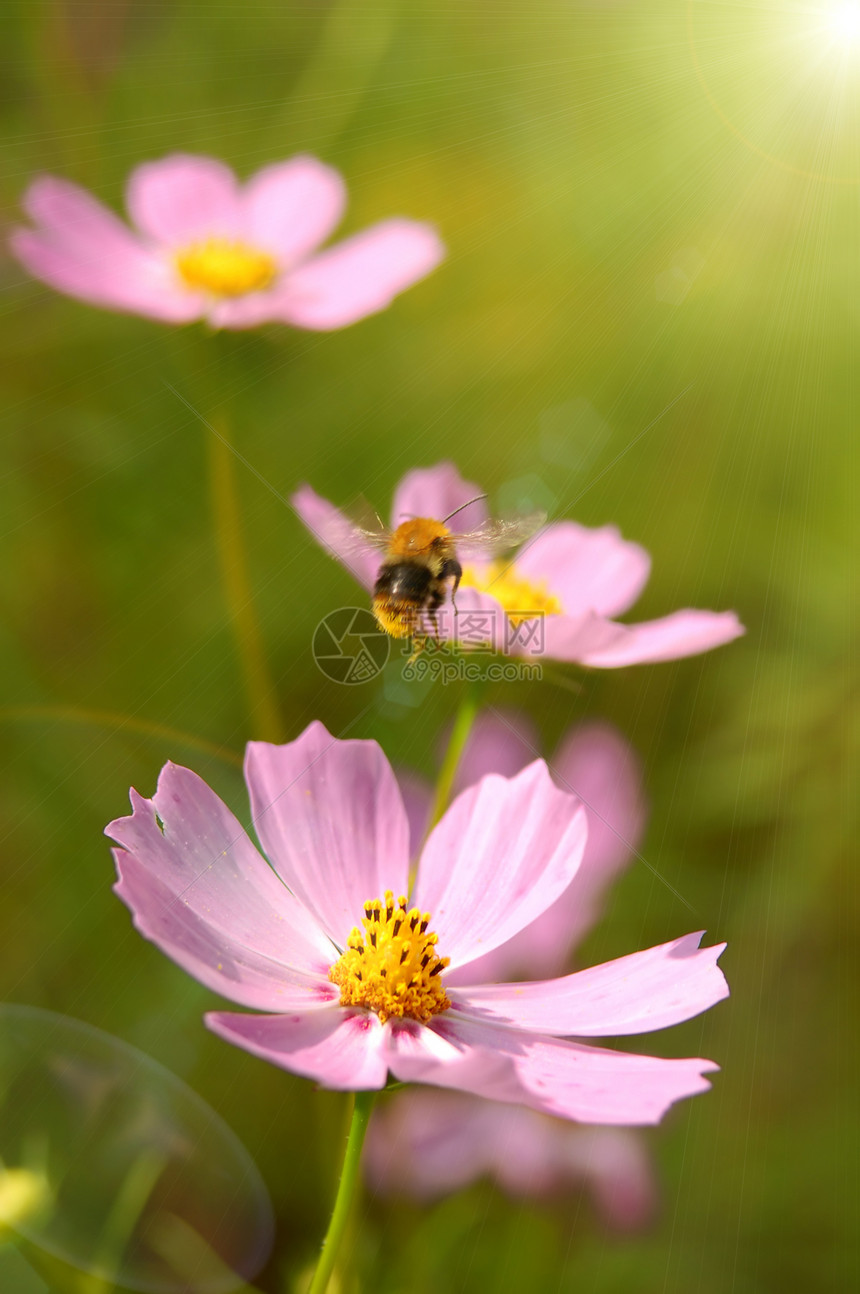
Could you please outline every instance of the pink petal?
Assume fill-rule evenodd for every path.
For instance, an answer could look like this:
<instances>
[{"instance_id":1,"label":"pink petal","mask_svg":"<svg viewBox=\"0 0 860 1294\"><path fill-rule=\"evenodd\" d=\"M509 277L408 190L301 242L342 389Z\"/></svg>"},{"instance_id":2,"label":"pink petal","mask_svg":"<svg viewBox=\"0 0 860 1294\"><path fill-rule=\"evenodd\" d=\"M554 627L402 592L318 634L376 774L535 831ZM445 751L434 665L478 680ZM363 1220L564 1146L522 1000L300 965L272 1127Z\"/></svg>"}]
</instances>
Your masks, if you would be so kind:
<instances>
[{"instance_id":1,"label":"pink petal","mask_svg":"<svg viewBox=\"0 0 860 1294\"><path fill-rule=\"evenodd\" d=\"M525 545L516 558L516 574L537 583L546 582L548 589L559 597L566 615L579 616L592 611L604 616L613 616L628 610L644 588L650 572L650 556L640 545L623 540L614 525L592 530L571 521L561 521L547 526Z\"/></svg>"},{"instance_id":2,"label":"pink petal","mask_svg":"<svg viewBox=\"0 0 860 1294\"><path fill-rule=\"evenodd\" d=\"M437 612L436 624L439 640L455 642L467 650L481 648L504 653L512 641L518 639L502 607L491 595L471 586L461 586L456 595L456 607L449 600Z\"/></svg>"},{"instance_id":3,"label":"pink petal","mask_svg":"<svg viewBox=\"0 0 860 1294\"><path fill-rule=\"evenodd\" d=\"M540 1196L585 1186L592 1194L605 1223L625 1232L645 1225L653 1214L657 1196L653 1171L642 1137L621 1128L579 1127L544 1115L523 1106L508 1105L454 1092L415 1087L376 1109L373 1115L363 1158L364 1173L374 1191L393 1195L406 1194L423 1201L456 1191L481 1177L489 1176L513 1197Z\"/></svg>"},{"instance_id":4,"label":"pink petal","mask_svg":"<svg viewBox=\"0 0 860 1294\"><path fill-rule=\"evenodd\" d=\"M444 461L430 468L411 470L400 482L396 489L392 505L392 528L411 517L429 517L440 521L459 508L482 495L483 491L476 483L464 480L451 462ZM457 513L456 518L452 518L451 530L462 533L478 528L489 516L485 498Z\"/></svg>"},{"instance_id":5,"label":"pink petal","mask_svg":"<svg viewBox=\"0 0 860 1294\"><path fill-rule=\"evenodd\" d=\"M168 762L161 773L156 794L150 801L131 791L133 814L110 823L105 832L136 860L137 868L129 867L127 887L125 881L127 858L121 858L120 896L132 895L143 904L146 875L153 877L153 894L146 901L152 914L172 894L175 903L197 916L230 955L241 957L254 952L272 963L272 975L279 978L284 968L325 978L335 952L313 919L302 908L256 850L234 815L201 779L191 771Z\"/></svg>"},{"instance_id":6,"label":"pink petal","mask_svg":"<svg viewBox=\"0 0 860 1294\"><path fill-rule=\"evenodd\" d=\"M547 908L570 883L580 862L586 839L585 811L577 800L554 786L543 761L536 761L511 780L491 775L459 795L431 834L420 859L414 903L431 914L431 927L439 935L439 954L450 958L452 967L471 961L505 941Z\"/></svg>"},{"instance_id":7,"label":"pink petal","mask_svg":"<svg viewBox=\"0 0 860 1294\"><path fill-rule=\"evenodd\" d=\"M661 619L632 625L615 626L623 631L615 641L601 647L586 650L580 657L583 664L598 668L614 668L632 664L677 659L701 653L728 642L742 635L745 631L734 612L717 613L697 610L681 610Z\"/></svg>"},{"instance_id":8,"label":"pink petal","mask_svg":"<svg viewBox=\"0 0 860 1294\"><path fill-rule=\"evenodd\" d=\"M332 504L320 496L308 485L304 485L291 496L290 502L298 516L320 545L324 548L350 572L357 581L370 591L375 583L382 558L381 552L362 545L355 524Z\"/></svg>"},{"instance_id":9,"label":"pink petal","mask_svg":"<svg viewBox=\"0 0 860 1294\"><path fill-rule=\"evenodd\" d=\"M325 251L299 267L290 276L282 316L283 321L305 328L325 330L343 327L386 308L397 294L429 274L443 258L444 248L432 226L402 219L392 219L377 225Z\"/></svg>"},{"instance_id":10,"label":"pink petal","mask_svg":"<svg viewBox=\"0 0 860 1294\"><path fill-rule=\"evenodd\" d=\"M588 834L582 862L572 882L553 905L506 943L449 977L449 983L492 983L521 977L544 978L560 973L569 963L570 955L580 937L592 926L599 914L606 887L638 846L645 820L639 764L629 744L609 725L595 723L573 729L564 740L555 759L549 765L554 780L563 789L578 796L586 807ZM499 743L505 735L499 730Z\"/></svg>"},{"instance_id":11,"label":"pink petal","mask_svg":"<svg viewBox=\"0 0 860 1294\"><path fill-rule=\"evenodd\" d=\"M237 180L232 171L222 162L209 157L179 153L174 153L157 161L141 164L130 174L125 202L132 221L153 242L173 249L209 237L241 238L244 232Z\"/></svg>"},{"instance_id":12,"label":"pink petal","mask_svg":"<svg viewBox=\"0 0 860 1294\"><path fill-rule=\"evenodd\" d=\"M604 1222L620 1231L632 1231L646 1226L653 1217L657 1207L657 1188L650 1158L641 1138L633 1133L611 1128L569 1129L566 1136L559 1138L557 1145L559 1168L571 1175L579 1175L589 1184Z\"/></svg>"},{"instance_id":13,"label":"pink petal","mask_svg":"<svg viewBox=\"0 0 860 1294\"><path fill-rule=\"evenodd\" d=\"M623 867L630 862L640 842L646 818L639 762L630 746L617 731L607 724L593 723L569 732L549 766L554 780L563 789L578 796L587 809L588 836L582 863L571 885L551 908L491 957L504 953L510 964L530 978L543 978L556 974L567 965L574 947L600 916L607 887ZM507 972L486 974L476 965L472 982L488 982L512 977Z\"/></svg>"},{"instance_id":14,"label":"pink petal","mask_svg":"<svg viewBox=\"0 0 860 1294\"><path fill-rule=\"evenodd\" d=\"M146 248L117 217L79 186L45 176L33 183L28 190L23 205L38 226L37 230L18 229L9 240L14 254L33 276L62 292L103 307L148 315L169 322L187 322L203 313L202 299L196 294L182 291L177 285L171 269L160 255Z\"/></svg>"},{"instance_id":15,"label":"pink petal","mask_svg":"<svg viewBox=\"0 0 860 1294\"><path fill-rule=\"evenodd\" d=\"M451 1011L435 1018L430 1026L389 1025L388 1062L392 1074L404 1082L414 1081L469 1091L489 1099L511 1102L584 1123L641 1125L657 1123L673 1102L710 1088L703 1075L717 1068L712 1062L700 1059L671 1060L612 1051L478 1023Z\"/></svg>"},{"instance_id":16,"label":"pink petal","mask_svg":"<svg viewBox=\"0 0 860 1294\"><path fill-rule=\"evenodd\" d=\"M288 1015L255 1015L217 1012L206 1014L205 1023L218 1036L281 1068L317 1081L327 1088L352 1091L382 1088L385 1084L387 1076L384 1029L375 1013L334 1007L328 1010Z\"/></svg>"},{"instance_id":17,"label":"pink petal","mask_svg":"<svg viewBox=\"0 0 860 1294\"><path fill-rule=\"evenodd\" d=\"M132 912L136 928L186 971L208 987L242 1005L259 1009L284 1011L317 1009L339 1000L339 990L320 974L310 975L244 945L230 932L226 932L203 917L159 879L133 854L117 848L114 852L119 878L115 890Z\"/></svg>"},{"instance_id":18,"label":"pink petal","mask_svg":"<svg viewBox=\"0 0 860 1294\"><path fill-rule=\"evenodd\" d=\"M544 1034L581 1037L635 1034L660 1029L690 1019L729 995L728 986L716 962L726 944L699 949L700 932L557 979L527 983L486 985L449 991L453 1005L472 1018Z\"/></svg>"},{"instance_id":19,"label":"pink petal","mask_svg":"<svg viewBox=\"0 0 860 1294\"><path fill-rule=\"evenodd\" d=\"M374 1111L364 1151L363 1168L366 1178L375 1192L410 1195L423 1200L456 1191L482 1175L486 1168L486 1143L482 1116L484 1111L502 1108L459 1093L422 1088L415 1088L394 1098Z\"/></svg>"},{"instance_id":20,"label":"pink petal","mask_svg":"<svg viewBox=\"0 0 860 1294\"><path fill-rule=\"evenodd\" d=\"M117 216L80 186L51 176L42 176L33 181L25 194L22 205L43 236L54 246L79 255L96 267L100 264L99 253L119 257L140 254L143 250L140 242Z\"/></svg>"},{"instance_id":21,"label":"pink petal","mask_svg":"<svg viewBox=\"0 0 860 1294\"><path fill-rule=\"evenodd\" d=\"M362 921L364 904L391 889L396 896L408 893L409 831L407 818L394 774L377 742L360 740L341 741L332 737L321 723L314 721L296 741L280 746L251 741L246 749L245 774L250 793L255 830L273 867L303 905L312 913L339 947L344 947L351 930Z\"/></svg>"},{"instance_id":22,"label":"pink petal","mask_svg":"<svg viewBox=\"0 0 860 1294\"><path fill-rule=\"evenodd\" d=\"M509 779L534 760L538 752L539 737L535 724L525 712L492 708L481 713L475 722L457 767L454 783L454 794L477 782L491 771Z\"/></svg>"},{"instance_id":23,"label":"pink petal","mask_svg":"<svg viewBox=\"0 0 860 1294\"><path fill-rule=\"evenodd\" d=\"M604 618L593 612L578 616L558 615L545 615L539 629L533 632L530 638L526 637L525 628L522 624L514 648L517 655L582 663L601 650L607 650L624 636L625 626Z\"/></svg>"},{"instance_id":24,"label":"pink petal","mask_svg":"<svg viewBox=\"0 0 860 1294\"><path fill-rule=\"evenodd\" d=\"M113 267L103 258L99 265L54 245L42 235L19 229L10 237L10 246L15 256L32 276L64 294L102 308L141 315L169 323L181 324L202 317L204 305L196 294L182 292L175 286L167 268L143 252L135 262L130 258L120 267L114 263Z\"/></svg>"},{"instance_id":25,"label":"pink petal","mask_svg":"<svg viewBox=\"0 0 860 1294\"><path fill-rule=\"evenodd\" d=\"M248 239L252 244L275 253L283 266L294 263L312 251L330 235L342 217L346 201L345 185L338 172L312 157L299 155L285 162L270 165L257 172L246 184L241 198Z\"/></svg>"},{"instance_id":26,"label":"pink petal","mask_svg":"<svg viewBox=\"0 0 860 1294\"><path fill-rule=\"evenodd\" d=\"M207 318L213 329L240 330L254 328L269 322L282 322L281 302L282 298L281 282L276 282L270 287L261 291L252 292L233 298L213 298L207 302Z\"/></svg>"}]
</instances>

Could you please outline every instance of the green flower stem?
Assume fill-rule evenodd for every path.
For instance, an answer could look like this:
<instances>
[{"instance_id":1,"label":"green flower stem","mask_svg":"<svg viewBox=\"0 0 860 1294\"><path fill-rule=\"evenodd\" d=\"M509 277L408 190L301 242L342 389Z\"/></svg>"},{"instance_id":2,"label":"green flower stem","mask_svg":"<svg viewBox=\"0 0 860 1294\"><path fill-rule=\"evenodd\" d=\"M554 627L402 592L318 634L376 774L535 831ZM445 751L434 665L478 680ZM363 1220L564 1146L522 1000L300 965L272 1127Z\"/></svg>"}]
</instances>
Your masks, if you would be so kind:
<instances>
[{"instance_id":1,"label":"green flower stem","mask_svg":"<svg viewBox=\"0 0 860 1294\"><path fill-rule=\"evenodd\" d=\"M210 434L208 439L213 519L218 547L223 586L238 654L242 677L255 735L270 742L284 740L275 689L267 666L261 631L255 609L248 568L235 475L235 465L223 419L212 425L218 434Z\"/></svg>"},{"instance_id":2,"label":"green flower stem","mask_svg":"<svg viewBox=\"0 0 860 1294\"><path fill-rule=\"evenodd\" d=\"M451 735L436 785L430 821L430 828L436 825L444 813L449 802L455 776L467 741L480 708L481 690L479 686L473 685L468 687L457 710Z\"/></svg>"},{"instance_id":3,"label":"green flower stem","mask_svg":"<svg viewBox=\"0 0 860 1294\"><path fill-rule=\"evenodd\" d=\"M362 1148L374 1102L377 1095L376 1091L359 1091L354 1094L354 1109L343 1162L338 1190L328 1229L324 1239L320 1259L307 1294L325 1294L332 1274L349 1216L358 1181L358 1173Z\"/></svg>"}]
</instances>

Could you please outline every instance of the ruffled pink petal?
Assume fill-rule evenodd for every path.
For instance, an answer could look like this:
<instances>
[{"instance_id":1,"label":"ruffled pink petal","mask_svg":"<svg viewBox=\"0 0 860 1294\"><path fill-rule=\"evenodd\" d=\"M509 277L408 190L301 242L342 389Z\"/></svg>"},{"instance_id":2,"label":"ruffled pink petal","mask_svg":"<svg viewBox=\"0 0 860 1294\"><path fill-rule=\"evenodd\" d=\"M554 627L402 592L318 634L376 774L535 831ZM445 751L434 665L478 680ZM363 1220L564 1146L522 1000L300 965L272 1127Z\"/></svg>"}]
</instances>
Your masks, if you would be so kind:
<instances>
[{"instance_id":1,"label":"ruffled pink petal","mask_svg":"<svg viewBox=\"0 0 860 1294\"><path fill-rule=\"evenodd\" d=\"M132 912L136 928L186 971L208 987L243 1006L272 1011L313 1010L339 1001L339 991L324 977L299 971L279 960L246 946L198 913L159 879L133 854L117 848L113 851L119 877L115 890Z\"/></svg>"},{"instance_id":2,"label":"ruffled pink petal","mask_svg":"<svg viewBox=\"0 0 860 1294\"><path fill-rule=\"evenodd\" d=\"M535 758L539 752L539 738L536 726L526 713L510 710L491 709L481 713L475 722L457 767L453 790L455 796L490 772L511 778Z\"/></svg>"},{"instance_id":3,"label":"ruffled pink petal","mask_svg":"<svg viewBox=\"0 0 860 1294\"><path fill-rule=\"evenodd\" d=\"M640 594L648 579L651 564L649 554L637 544L624 540L614 526L591 529L570 521L561 521L547 526L525 545L516 558L516 574L536 583L546 583L548 590L560 597L565 615L576 616L592 611L604 616L614 616L627 610Z\"/></svg>"},{"instance_id":4,"label":"ruffled pink petal","mask_svg":"<svg viewBox=\"0 0 860 1294\"><path fill-rule=\"evenodd\" d=\"M465 1014L512 1028L552 1035L584 1037L617 1036L653 1031L690 1019L729 995L728 986L716 963L726 944L699 948L702 931L554 980L525 983L488 985L450 990L451 1003Z\"/></svg>"},{"instance_id":5,"label":"ruffled pink petal","mask_svg":"<svg viewBox=\"0 0 860 1294\"><path fill-rule=\"evenodd\" d=\"M601 913L607 887L635 855L644 829L646 814L639 762L630 746L617 731L607 724L593 723L574 730L564 739L549 768L558 786L578 796L586 807L588 835L582 863L570 886L550 909L490 957L504 955L507 966L497 965L486 975L484 966L475 964L473 982L489 982L513 978L510 968L531 979L553 976L568 966L570 957L579 940L594 924Z\"/></svg>"},{"instance_id":6,"label":"ruffled pink petal","mask_svg":"<svg viewBox=\"0 0 860 1294\"><path fill-rule=\"evenodd\" d=\"M111 822L105 830L138 864L132 868L128 858L119 856L122 874L118 893L141 905L141 917L154 929L154 916L172 894L174 904L197 916L228 955L242 960L252 953L271 965L272 978L280 980L288 967L299 973L325 977L335 952L313 918L305 912L257 851L236 818L208 786L192 771L168 762L160 774L156 795L150 801L131 791L133 814ZM145 876L153 878L152 899L145 898Z\"/></svg>"},{"instance_id":7,"label":"ruffled pink petal","mask_svg":"<svg viewBox=\"0 0 860 1294\"><path fill-rule=\"evenodd\" d=\"M251 741L246 749L245 774L250 794L255 830L274 869L340 948L344 947L351 930L362 921L364 904L391 889L396 896L408 893L409 826L394 773L377 742L361 740L340 741L332 737L321 723L314 721L296 741L280 746Z\"/></svg>"},{"instance_id":8,"label":"ruffled pink petal","mask_svg":"<svg viewBox=\"0 0 860 1294\"><path fill-rule=\"evenodd\" d=\"M450 958L452 968L473 960L504 942L553 903L572 880L582 856L586 837L585 811L575 798L556 788L543 761L536 761L510 780L492 774L460 794L431 833L420 860L414 902L431 913L431 927L439 935L439 954Z\"/></svg>"},{"instance_id":9,"label":"ruffled pink petal","mask_svg":"<svg viewBox=\"0 0 860 1294\"><path fill-rule=\"evenodd\" d=\"M355 524L332 504L320 496L308 485L303 485L291 496L290 501L297 515L321 546L347 569L359 583L369 591L373 588L382 559L381 552L362 544Z\"/></svg>"},{"instance_id":10,"label":"ruffled pink petal","mask_svg":"<svg viewBox=\"0 0 860 1294\"><path fill-rule=\"evenodd\" d=\"M386 308L397 294L429 274L444 257L444 247L432 226L402 219L391 219L338 244L297 268L290 276L281 319L304 328L325 330L343 327Z\"/></svg>"},{"instance_id":11,"label":"ruffled pink petal","mask_svg":"<svg viewBox=\"0 0 860 1294\"><path fill-rule=\"evenodd\" d=\"M429 1026L389 1025L388 1064L393 1075L403 1081L425 1083L472 1092L485 1098L519 1104L579 1122L618 1125L643 1125L657 1123L676 1100L707 1090L711 1084L702 1076L718 1067L704 1059L671 1060L619 1052L514 1031L497 1026L480 1024L451 1011L435 1018Z\"/></svg>"},{"instance_id":12,"label":"ruffled pink petal","mask_svg":"<svg viewBox=\"0 0 860 1294\"><path fill-rule=\"evenodd\" d=\"M488 517L486 499L477 499L483 492L480 486L462 478L453 463L444 461L430 468L411 470L400 482L395 491L392 506L392 527L396 527L405 520L415 517L427 517L441 521L457 509L462 508L452 520L451 531L462 533L477 529ZM466 508L462 506L475 499L479 501Z\"/></svg>"},{"instance_id":13,"label":"ruffled pink petal","mask_svg":"<svg viewBox=\"0 0 860 1294\"><path fill-rule=\"evenodd\" d=\"M285 268L303 258L329 237L342 217L346 201L346 187L338 172L312 157L300 155L285 162L269 165L252 176L245 186L241 199L246 225L246 236L253 245L271 251Z\"/></svg>"},{"instance_id":14,"label":"ruffled pink petal","mask_svg":"<svg viewBox=\"0 0 860 1294\"><path fill-rule=\"evenodd\" d=\"M234 173L223 162L209 157L177 153L139 166L129 176L126 198L128 212L135 226L155 243L173 249L211 236L233 239L241 238L244 232L238 185Z\"/></svg>"},{"instance_id":15,"label":"ruffled pink petal","mask_svg":"<svg viewBox=\"0 0 860 1294\"><path fill-rule=\"evenodd\" d=\"M218 1036L281 1068L317 1081L327 1088L352 1091L382 1088L386 1083L387 1067L384 1029L374 1012L333 1007L329 1010L285 1015L257 1015L215 1012L205 1015L205 1023Z\"/></svg>"},{"instance_id":16,"label":"ruffled pink petal","mask_svg":"<svg viewBox=\"0 0 860 1294\"><path fill-rule=\"evenodd\" d=\"M506 943L449 977L452 983L493 983L519 978L546 978L557 974L567 967L575 944L597 919L608 884L631 858L644 829L645 811L638 760L628 743L609 725L594 723L573 730L563 742L549 769L559 787L578 796L586 808L588 832L582 863L570 885L550 908ZM505 736L499 731L500 746Z\"/></svg>"},{"instance_id":17,"label":"ruffled pink petal","mask_svg":"<svg viewBox=\"0 0 860 1294\"><path fill-rule=\"evenodd\" d=\"M512 651L518 655L582 663L600 651L609 649L623 637L625 626L604 618L592 612L577 616L559 615L546 615L536 629L532 621L518 626L518 632L512 639Z\"/></svg>"},{"instance_id":18,"label":"ruffled pink petal","mask_svg":"<svg viewBox=\"0 0 860 1294\"><path fill-rule=\"evenodd\" d=\"M181 323L200 317L204 310L201 296L179 289L170 267L161 255L146 248L118 218L79 186L51 177L41 177L30 186L24 200L25 209L38 226L36 230L18 229L9 240L13 253L33 276L62 292L102 307L143 314L168 322Z\"/></svg>"},{"instance_id":19,"label":"ruffled pink petal","mask_svg":"<svg viewBox=\"0 0 860 1294\"><path fill-rule=\"evenodd\" d=\"M583 664L598 668L614 668L639 663L672 660L698 654L733 640L745 633L745 629L734 612L717 613L697 610L681 610L661 619L632 625L616 625L622 632L616 639L604 646L585 649L579 658Z\"/></svg>"}]
</instances>

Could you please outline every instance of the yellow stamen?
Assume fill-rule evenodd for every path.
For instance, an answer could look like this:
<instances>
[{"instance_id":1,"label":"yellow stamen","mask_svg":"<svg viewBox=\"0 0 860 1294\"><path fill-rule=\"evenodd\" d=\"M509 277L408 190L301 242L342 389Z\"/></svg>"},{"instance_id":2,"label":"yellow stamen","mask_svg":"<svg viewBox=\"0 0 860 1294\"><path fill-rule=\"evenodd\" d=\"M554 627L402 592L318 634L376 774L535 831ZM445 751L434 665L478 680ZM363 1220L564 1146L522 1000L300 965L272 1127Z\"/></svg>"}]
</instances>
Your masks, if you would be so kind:
<instances>
[{"instance_id":1,"label":"yellow stamen","mask_svg":"<svg viewBox=\"0 0 860 1294\"><path fill-rule=\"evenodd\" d=\"M392 1016L413 1018L425 1023L451 1005L441 981L441 972L449 965L449 959L436 956L437 934L428 931L430 913L420 913L419 908L406 909L407 899L401 895L396 901L392 891L386 891L383 899L369 900L364 906L363 932L357 926L351 931L345 951L329 971L329 979L341 988L341 1006L361 1005L376 1011L383 1023Z\"/></svg>"},{"instance_id":2,"label":"yellow stamen","mask_svg":"<svg viewBox=\"0 0 860 1294\"><path fill-rule=\"evenodd\" d=\"M220 296L233 297L267 288L276 276L278 267L273 257L241 242L218 238L209 238L189 245L175 254L175 264L186 286L195 290L201 290Z\"/></svg>"},{"instance_id":3,"label":"yellow stamen","mask_svg":"<svg viewBox=\"0 0 860 1294\"><path fill-rule=\"evenodd\" d=\"M563 609L560 599L549 591L547 581L534 583L518 574L515 566L497 562L482 569L466 566L460 586L471 586L488 593L501 604L512 624L516 626L524 621L546 615L562 614Z\"/></svg>"}]
</instances>

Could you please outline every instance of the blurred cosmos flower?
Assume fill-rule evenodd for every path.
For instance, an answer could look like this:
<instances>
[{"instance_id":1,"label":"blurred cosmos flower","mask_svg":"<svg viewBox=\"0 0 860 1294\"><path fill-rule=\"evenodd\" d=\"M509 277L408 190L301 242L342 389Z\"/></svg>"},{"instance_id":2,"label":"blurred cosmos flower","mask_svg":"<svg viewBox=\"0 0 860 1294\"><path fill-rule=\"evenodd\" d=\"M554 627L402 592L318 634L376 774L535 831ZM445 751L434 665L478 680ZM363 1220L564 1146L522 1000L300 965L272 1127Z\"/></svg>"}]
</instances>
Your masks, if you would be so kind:
<instances>
[{"instance_id":1,"label":"blurred cosmos flower","mask_svg":"<svg viewBox=\"0 0 860 1294\"><path fill-rule=\"evenodd\" d=\"M486 1174L512 1195L543 1195L582 1183L589 1187L604 1221L620 1230L644 1225L653 1213L657 1197L649 1157L640 1137L626 1130L582 1128L521 1107L483 1102L469 1095L418 1090L397 1094L373 1113L365 1155L365 1173L374 1190L428 1199L453 1191ZM599 916L606 886L631 859L641 837L646 815L636 754L615 729L605 723L589 723L569 730L548 768L558 786L577 795L585 805L588 831L582 862L570 885L550 908L518 934L458 974L473 979L512 979L560 974L568 967L573 947ZM478 717L459 761L455 786L460 790L492 772L512 777L535 757L539 734L525 712L487 711ZM399 777L410 821L413 857L417 853L428 826L433 790L412 776Z\"/></svg>"},{"instance_id":2,"label":"blurred cosmos flower","mask_svg":"<svg viewBox=\"0 0 860 1294\"><path fill-rule=\"evenodd\" d=\"M569 520L547 524L510 559L501 562L469 561L468 544L458 551L465 570L456 599L457 616L449 603L438 612L439 637L457 640L463 646L489 645L513 655L538 655L592 667L610 668L695 655L734 639L745 631L733 612L682 610L656 620L627 626L610 618L626 612L642 591L650 571L650 557L639 545L624 540L613 525L590 529ZM362 549L355 524L306 484L291 497L296 513L318 541L368 589L372 590L381 564L378 551ZM408 517L444 518L481 493L480 486L463 480L452 463L444 462L431 468L413 470L399 483L393 500L392 528ZM479 500L458 514L457 531L470 532L487 520L486 504Z\"/></svg>"},{"instance_id":3,"label":"blurred cosmos flower","mask_svg":"<svg viewBox=\"0 0 860 1294\"><path fill-rule=\"evenodd\" d=\"M29 187L22 204L36 227L13 232L11 249L30 273L59 291L105 308L144 315L177 325L204 318L215 328L242 329L273 321L318 330L338 329L387 307L396 295L431 272L445 252L432 226L402 218L389 219L315 255L341 219L347 196L339 173L308 155L263 167L242 186L225 163L205 156L175 154L138 166L129 177L126 198L132 229L80 187L50 176L38 178Z\"/></svg>"},{"instance_id":4,"label":"blurred cosmos flower","mask_svg":"<svg viewBox=\"0 0 860 1294\"><path fill-rule=\"evenodd\" d=\"M471 1096L422 1088L393 1096L373 1114L365 1150L364 1171L371 1190L428 1201L461 1189L482 1177L488 1177L509 1195L541 1197L568 1191L580 1183L590 1191L603 1222L620 1231L640 1228L652 1219L656 1205L656 1189L648 1153L640 1135L623 1128L584 1127L556 1120L521 1106L484 1102Z\"/></svg>"},{"instance_id":5,"label":"blurred cosmos flower","mask_svg":"<svg viewBox=\"0 0 860 1294\"><path fill-rule=\"evenodd\" d=\"M129 907L139 930L199 980L234 1001L270 1014L210 1013L206 1022L219 1036L293 1072L340 1090L381 1089L390 1078L459 1089L589 1123L654 1124L675 1100L707 1089L713 1063L702 1059L665 1059L611 1051L562 1039L637 1034L687 1019L725 997L728 990L715 961L723 946L700 949L697 934L550 982L465 986L455 972L504 943L554 903L576 875L586 840L585 811L577 798L555 786L542 760L532 763L510 780L492 774L460 794L428 837L409 901L410 827L394 773L375 741L337 741L316 721L298 739L281 747L253 741L247 748L245 771L255 828L271 868L220 799L190 770L166 764L152 801L131 792L133 814L110 824L106 831L117 843L118 893Z\"/></svg>"}]
</instances>

